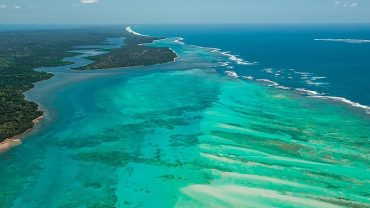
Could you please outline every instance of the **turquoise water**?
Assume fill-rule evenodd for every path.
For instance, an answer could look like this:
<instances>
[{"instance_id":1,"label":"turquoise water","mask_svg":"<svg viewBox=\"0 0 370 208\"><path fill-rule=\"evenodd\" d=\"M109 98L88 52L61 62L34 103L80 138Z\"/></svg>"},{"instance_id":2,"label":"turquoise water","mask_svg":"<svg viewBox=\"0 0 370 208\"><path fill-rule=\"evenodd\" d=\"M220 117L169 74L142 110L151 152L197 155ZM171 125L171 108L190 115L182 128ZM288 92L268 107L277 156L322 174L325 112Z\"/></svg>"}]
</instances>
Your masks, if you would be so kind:
<instances>
[{"instance_id":1,"label":"turquoise water","mask_svg":"<svg viewBox=\"0 0 370 208\"><path fill-rule=\"evenodd\" d=\"M77 63L71 66L42 68L55 74L52 79L38 83L34 89L27 93L28 98L38 102L47 116L24 141L22 145L0 156L0 207L38 208L49 207L296 207L370 207L369 193L370 187L369 160L370 118L363 110L300 95L288 91L272 88L261 83L225 75L219 63L230 59L211 49L176 43L173 38L156 42L153 46L170 46L180 57L174 62L155 66L84 72L72 71L68 68L89 63L83 57L100 52L85 48L83 55L66 59Z\"/></svg>"},{"instance_id":2,"label":"turquoise water","mask_svg":"<svg viewBox=\"0 0 370 208\"><path fill-rule=\"evenodd\" d=\"M370 24L269 24L249 24L245 25L151 25L139 26L135 29L145 34L151 34L166 37L182 37L186 43L219 48L224 51L228 51L250 62L259 62L248 66L242 65L234 66L232 70L242 76L252 76L258 79L269 79L281 85L292 89L303 88L328 96L342 97L360 104L370 106L370 42L338 41L342 39L357 40L370 40ZM315 39L333 39L337 41L319 41Z\"/></svg>"}]
</instances>

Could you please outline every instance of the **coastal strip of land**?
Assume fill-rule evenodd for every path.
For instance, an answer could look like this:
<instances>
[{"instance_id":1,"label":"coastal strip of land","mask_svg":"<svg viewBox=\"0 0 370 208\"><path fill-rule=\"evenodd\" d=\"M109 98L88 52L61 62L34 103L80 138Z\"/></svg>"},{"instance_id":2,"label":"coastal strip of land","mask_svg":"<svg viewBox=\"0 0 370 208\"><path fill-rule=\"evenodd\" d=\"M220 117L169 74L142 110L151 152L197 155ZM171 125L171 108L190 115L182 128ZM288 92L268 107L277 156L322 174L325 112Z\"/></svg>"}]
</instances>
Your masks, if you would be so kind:
<instances>
[{"instance_id":1,"label":"coastal strip of land","mask_svg":"<svg viewBox=\"0 0 370 208\"><path fill-rule=\"evenodd\" d=\"M140 66L144 66L165 63L173 61L178 57L174 52L174 51L167 47L155 47L147 46L144 44L151 43L156 40L164 39L160 37L154 37L143 35L132 30L131 27L126 27L125 31L123 31L125 39L125 44L120 48L114 49L108 53L96 56L90 57L88 59L95 61L88 65L76 68L76 69L81 70L101 69L114 68L127 67Z\"/></svg>"},{"instance_id":2,"label":"coastal strip of land","mask_svg":"<svg viewBox=\"0 0 370 208\"><path fill-rule=\"evenodd\" d=\"M7 151L8 150L14 147L18 146L22 144L22 140L21 140L28 132L32 130L32 128L28 129L24 132L18 135L16 135L10 138L5 139L4 141L0 142L0 154ZM33 120L32 121L32 127L33 127L39 123L44 117L45 116L39 116L39 117Z\"/></svg>"},{"instance_id":3,"label":"coastal strip of land","mask_svg":"<svg viewBox=\"0 0 370 208\"><path fill-rule=\"evenodd\" d=\"M134 32L119 26L114 26L110 27L97 27L70 29L27 31L20 31L4 32L0 33L0 153L20 144L21 144L21 139L42 118L43 112L38 109L38 104L25 100L24 92L33 88L33 83L43 80L50 79L53 75L45 72L35 71L34 68L57 66L71 64L62 60L67 57L77 54L70 52L76 46L103 44L107 38L124 37L125 43L121 48L113 49L102 55L97 56L90 58L96 62L80 68L80 70L113 68L148 65L164 63L174 60L177 56L171 49L146 46L142 45L162 38L138 35Z\"/></svg>"}]
</instances>

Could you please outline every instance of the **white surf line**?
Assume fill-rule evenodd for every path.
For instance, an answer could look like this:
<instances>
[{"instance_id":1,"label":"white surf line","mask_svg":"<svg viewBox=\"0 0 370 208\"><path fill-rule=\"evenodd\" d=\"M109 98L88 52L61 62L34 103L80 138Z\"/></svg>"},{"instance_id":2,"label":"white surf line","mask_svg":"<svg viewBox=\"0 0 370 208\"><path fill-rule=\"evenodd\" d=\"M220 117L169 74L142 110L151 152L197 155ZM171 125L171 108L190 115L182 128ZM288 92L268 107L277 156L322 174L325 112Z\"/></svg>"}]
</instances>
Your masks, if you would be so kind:
<instances>
[{"instance_id":1,"label":"white surf line","mask_svg":"<svg viewBox=\"0 0 370 208\"><path fill-rule=\"evenodd\" d=\"M302 88L296 88L295 90L299 92L300 93L302 93L306 95L312 96L316 96L320 95L320 93L316 91L312 90L310 90Z\"/></svg>"},{"instance_id":2,"label":"white surf line","mask_svg":"<svg viewBox=\"0 0 370 208\"><path fill-rule=\"evenodd\" d=\"M325 96L316 91L302 88L295 88L295 90L299 92L307 95L313 97L325 99L329 99L337 101L351 105L351 106L364 109L367 114L370 114L370 106L363 105L349 100L341 97ZM203 47L195 45L189 45L200 48L209 49L214 53L219 53L227 57L231 61L235 62L239 65L254 65L259 63L257 62L249 62L242 59L236 56L237 55L233 55L228 51L223 51L219 48L215 48ZM272 81L268 79L255 79L255 80L259 82L266 83L267 86L276 88L284 90L290 90L290 87L283 86L276 82ZM317 41L334 41L339 42L360 43L370 43L370 40L348 39L314 39ZM289 70L306 78L313 80L324 79L327 77L313 77L313 74L308 72L298 72L293 69L289 69ZM241 77L234 71L226 70L225 74L231 77L237 79ZM185 45L184 39L178 36L173 42L181 45ZM229 67L230 62L220 62L220 66L223 66L232 69L231 65ZM254 80L253 76L242 76L241 78L248 80ZM273 68L267 68L266 71L272 73ZM328 83L319 83L309 82L312 84L330 84Z\"/></svg>"},{"instance_id":3,"label":"white surf line","mask_svg":"<svg viewBox=\"0 0 370 208\"><path fill-rule=\"evenodd\" d=\"M145 35L137 32L133 30L132 29L130 26L127 26L125 29L126 31L134 35L146 37L148 37L148 35Z\"/></svg>"},{"instance_id":4,"label":"white surf line","mask_svg":"<svg viewBox=\"0 0 370 208\"><path fill-rule=\"evenodd\" d=\"M309 96L309 97L318 98L339 102L350 105L350 106L358 108L365 110L365 113L370 114L370 106L363 105L359 103L355 102L352 101L345 98L332 96L325 96L322 94L316 91L302 88L295 88L294 90L302 94ZM254 80L258 82L265 83L267 86L276 88L284 90L291 90L291 88L289 87L283 86L276 82L272 81L268 79L254 79L254 77L248 76L241 76L241 79L242 78L248 80ZM225 71L225 74L235 79L240 78L240 76L234 71ZM323 83L307 82L307 84L312 85L317 85L330 84L328 83ZM312 73L304 72L295 72L304 76L310 76L311 74ZM315 79L312 80L320 79L324 79L327 77L310 77Z\"/></svg>"},{"instance_id":5,"label":"white surf line","mask_svg":"<svg viewBox=\"0 0 370 208\"><path fill-rule=\"evenodd\" d=\"M364 109L367 114L370 114L370 106L363 105L359 103L354 102L345 98L332 96L323 96L319 93L315 91L301 88L296 88L295 90L302 93L306 93L308 96L316 98L329 99L335 101L337 101L351 105L351 106ZM210 52L218 52L225 56L227 56L230 60L235 62L240 65L254 65L259 63L257 62L248 62L236 56L231 54L227 51L223 51L217 48L210 48L193 45L191 46L202 48L209 49L213 50ZM337 42L358 43L370 43L370 40L350 39L315 39L315 41L330 41ZM285 90L289 90L289 87L282 86L277 83L267 79L256 79L256 81L268 83L268 86L278 88ZM148 37L149 36L134 31L130 26L126 26L126 31L132 34L140 36ZM224 71L229 76L235 78L239 78L239 76L236 72L232 71ZM174 42L181 45L185 45L182 38L178 38L173 41ZM303 72L295 72L304 76L309 77L313 73ZM244 80L245 79L251 80L255 78L248 76L243 76ZM172 49L171 49L177 56L174 61L179 57L177 53ZM314 77L319 79L323 79L327 77ZM289 70L294 71L294 68Z\"/></svg>"},{"instance_id":6,"label":"white surf line","mask_svg":"<svg viewBox=\"0 0 370 208\"><path fill-rule=\"evenodd\" d=\"M360 39L313 39L316 41L323 41L338 42L353 43L359 44L364 43L370 43L370 40Z\"/></svg>"},{"instance_id":7,"label":"white surf line","mask_svg":"<svg viewBox=\"0 0 370 208\"><path fill-rule=\"evenodd\" d=\"M242 76L243 79L248 80L253 80L255 78L252 76Z\"/></svg>"},{"instance_id":8,"label":"white surf line","mask_svg":"<svg viewBox=\"0 0 370 208\"><path fill-rule=\"evenodd\" d=\"M345 98L332 96L328 96L312 95L314 96L309 96L315 98L328 99L334 101L340 102L351 105L352 106L358 108L364 109L367 114L370 114L370 106L363 105L359 103L355 102L352 101Z\"/></svg>"},{"instance_id":9,"label":"white surf line","mask_svg":"<svg viewBox=\"0 0 370 208\"><path fill-rule=\"evenodd\" d=\"M352 101L342 97L332 96L326 96L323 94L313 90L310 90L302 88L295 88L294 90L299 93L305 95L309 96L307 97L317 98L335 101L338 102L349 105L356 108L360 108L364 110L366 114L370 114L370 106L364 105L357 102ZM291 88L280 85L280 84L270 80L266 79L254 79L259 82L265 83L268 85L267 86L281 89L286 90L290 90ZM254 78L252 77L247 77L243 76L242 78L245 78L250 80ZM232 74L227 73L228 75L233 77ZM238 78L239 76L238 77L234 77L234 78ZM323 79L326 77L322 77ZM328 83L323 83L326 84Z\"/></svg>"},{"instance_id":10,"label":"white surf line","mask_svg":"<svg viewBox=\"0 0 370 208\"><path fill-rule=\"evenodd\" d=\"M278 86L280 85L276 82L272 81L268 79L256 79L256 81L264 83L268 84L266 85L272 87Z\"/></svg>"},{"instance_id":11,"label":"white surf line","mask_svg":"<svg viewBox=\"0 0 370 208\"><path fill-rule=\"evenodd\" d=\"M232 71L225 71L226 74L231 77L235 78L239 78L239 76L236 72Z\"/></svg>"},{"instance_id":12,"label":"white surf line","mask_svg":"<svg viewBox=\"0 0 370 208\"><path fill-rule=\"evenodd\" d=\"M225 56L229 58L229 60L236 62L239 65L254 65L259 63L257 62L250 62L243 60L245 59L240 58L236 55L231 54L229 51L226 51L222 52L218 50L214 49L213 51L216 52L218 52Z\"/></svg>"},{"instance_id":13,"label":"white surf line","mask_svg":"<svg viewBox=\"0 0 370 208\"><path fill-rule=\"evenodd\" d=\"M185 39L181 38L178 38L172 42L177 43L181 45L185 45L186 44L182 41Z\"/></svg>"},{"instance_id":14,"label":"white surf line","mask_svg":"<svg viewBox=\"0 0 370 208\"><path fill-rule=\"evenodd\" d=\"M239 65L246 65L250 66L251 65L255 65L259 63L257 62L250 62L245 60L241 58L236 55L231 54L230 51L222 51L222 50L218 48L204 47L196 45L188 45L191 46L203 49L207 49L211 51L212 53L216 53L216 52L223 55L223 56L227 57L230 61L234 62ZM172 42L182 45L185 45L184 38L178 37Z\"/></svg>"}]
</instances>

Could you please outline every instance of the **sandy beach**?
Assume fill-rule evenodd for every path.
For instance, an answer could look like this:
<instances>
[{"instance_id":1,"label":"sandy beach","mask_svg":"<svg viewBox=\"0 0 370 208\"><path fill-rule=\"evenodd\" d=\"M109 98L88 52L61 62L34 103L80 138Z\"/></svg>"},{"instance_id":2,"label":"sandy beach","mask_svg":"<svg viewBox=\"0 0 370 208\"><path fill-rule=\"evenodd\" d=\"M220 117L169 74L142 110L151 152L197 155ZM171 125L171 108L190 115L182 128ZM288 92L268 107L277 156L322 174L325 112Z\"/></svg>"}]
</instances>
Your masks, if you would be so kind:
<instances>
[{"instance_id":1,"label":"sandy beach","mask_svg":"<svg viewBox=\"0 0 370 208\"><path fill-rule=\"evenodd\" d=\"M5 152L12 148L13 148L22 144L22 139L33 129L31 128L20 134L12 137L8 138L2 142L0 144L0 154ZM32 121L33 126L37 125L44 117L45 116L40 116Z\"/></svg>"}]
</instances>

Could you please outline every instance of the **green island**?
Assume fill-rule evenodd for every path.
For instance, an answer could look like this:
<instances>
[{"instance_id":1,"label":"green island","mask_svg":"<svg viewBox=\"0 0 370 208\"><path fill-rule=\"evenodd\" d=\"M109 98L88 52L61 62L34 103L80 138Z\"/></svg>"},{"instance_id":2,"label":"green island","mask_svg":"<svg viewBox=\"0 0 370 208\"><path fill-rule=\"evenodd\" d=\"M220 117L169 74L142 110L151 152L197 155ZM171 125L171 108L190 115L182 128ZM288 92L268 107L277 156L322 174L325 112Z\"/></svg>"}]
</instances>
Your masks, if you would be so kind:
<instances>
[{"instance_id":1,"label":"green island","mask_svg":"<svg viewBox=\"0 0 370 208\"><path fill-rule=\"evenodd\" d=\"M79 67L74 69L80 70L101 69L112 68L125 67L140 66L144 66L163 63L169 62L174 60L177 56L171 49L164 47L153 47L143 45L149 43L162 38L146 36L141 36L133 34L127 31L124 31L125 43L121 48L113 49L108 53L100 55L89 57L89 59L95 61L87 66Z\"/></svg>"},{"instance_id":2,"label":"green island","mask_svg":"<svg viewBox=\"0 0 370 208\"><path fill-rule=\"evenodd\" d=\"M149 43L160 38L135 35L123 30L123 27L96 27L68 29L0 32L0 113L0 142L4 141L15 136L23 133L33 127L33 121L44 114L38 108L38 104L25 100L24 92L34 87L33 83L51 78L53 74L33 70L36 68L71 64L63 61L63 58L77 54L70 52L76 46L82 46L98 44L102 44L108 38L125 37L125 44L120 48L109 51L103 55L92 57L90 58L96 62L77 69L97 69L157 64L173 61L176 55L173 51L168 48L158 48L140 45L144 43Z\"/></svg>"}]
</instances>

